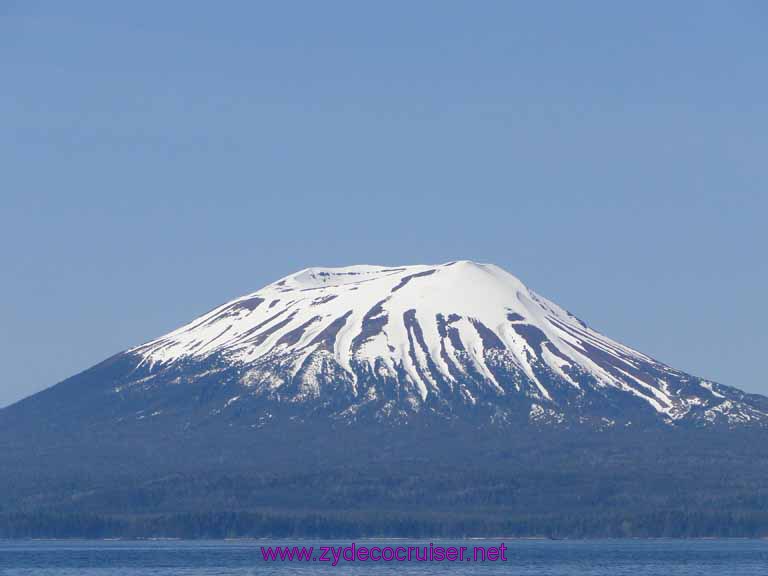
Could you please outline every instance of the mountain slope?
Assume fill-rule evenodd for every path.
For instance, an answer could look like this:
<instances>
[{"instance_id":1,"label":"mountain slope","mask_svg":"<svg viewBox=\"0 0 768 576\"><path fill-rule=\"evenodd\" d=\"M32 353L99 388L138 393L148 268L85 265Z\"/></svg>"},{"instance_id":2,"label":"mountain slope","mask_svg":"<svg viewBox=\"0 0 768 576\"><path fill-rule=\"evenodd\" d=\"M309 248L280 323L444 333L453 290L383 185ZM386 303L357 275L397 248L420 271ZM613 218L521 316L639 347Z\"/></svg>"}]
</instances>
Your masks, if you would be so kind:
<instances>
[{"instance_id":1,"label":"mountain slope","mask_svg":"<svg viewBox=\"0 0 768 576\"><path fill-rule=\"evenodd\" d=\"M309 268L221 306L169 334L128 351L137 358L137 378L114 389L119 393L138 383L148 389L182 373L193 378L218 373L237 383L218 409L225 411L236 403L258 400L272 404L327 408L338 418L406 419L425 410L451 417L476 407L497 424L510 421L589 422L604 426L641 421L744 424L768 422L768 408L764 399L685 374L599 334L564 309L531 291L517 278L493 265L461 261L437 266ZM271 417L271 411L263 409L256 421Z\"/></svg>"}]
</instances>

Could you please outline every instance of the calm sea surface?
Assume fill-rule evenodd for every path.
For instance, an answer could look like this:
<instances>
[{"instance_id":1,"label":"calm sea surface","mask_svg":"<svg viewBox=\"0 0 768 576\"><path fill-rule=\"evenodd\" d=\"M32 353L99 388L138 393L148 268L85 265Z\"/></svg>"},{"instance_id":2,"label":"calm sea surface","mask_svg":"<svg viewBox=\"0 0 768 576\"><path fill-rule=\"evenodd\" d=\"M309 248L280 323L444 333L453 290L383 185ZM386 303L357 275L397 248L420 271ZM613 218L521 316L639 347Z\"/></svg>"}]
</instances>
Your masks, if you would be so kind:
<instances>
[{"instance_id":1,"label":"calm sea surface","mask_svg":"<svg viewBox=\"0 0 768 576\"><path fill-rule=\"evenodd\" d=\"M337 566L316 562L264 562L260 550L261 545L346 546L351 542L268 541L0 541L0 574L5 575L154 575L199 575L292 574L310 576L329 575L339 573L349 576L360 574L397 575L418 574L490 575L494 574L552 576L587 575L591 576L654 575L663 576L768 575L768 541L740 540L699 540L559 541L537 540L474 540L470 541L434 541L443 546L497 546L503 541L508 548L508 561L479 563L369 562L341 563ZM368 546L391 546L426 545L428 541L361 541L357 544Z\"/></svg>"}]
</instances>

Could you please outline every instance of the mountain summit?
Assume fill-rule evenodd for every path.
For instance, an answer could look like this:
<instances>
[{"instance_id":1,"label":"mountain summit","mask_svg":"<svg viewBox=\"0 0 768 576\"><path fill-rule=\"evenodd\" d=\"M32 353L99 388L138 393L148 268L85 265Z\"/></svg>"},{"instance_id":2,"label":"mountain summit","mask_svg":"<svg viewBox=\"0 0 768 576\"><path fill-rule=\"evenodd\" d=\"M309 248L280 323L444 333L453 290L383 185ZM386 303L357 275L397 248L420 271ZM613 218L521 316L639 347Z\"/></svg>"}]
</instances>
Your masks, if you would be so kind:
<instances>
[{"instance_id":1,"label":"mountain summit","mask_svg":"<svg viewBox=\"0 0 768 576\"><path fill-rule=\"evenodd\" d=\"M460 261L445 264L390 267L360 265L341 268L308 268L219 307L168 334L124 353L135 360L128 378L121 376L112 390L116 396L133 395L139 388L153 397L166 386L201 380L219 383L211 399L211 416L224 414L236 404L249 406L259 426L272 418L274 409L290 409L304 416L324 412L336 419L408 420L423 412L447 418L479 416L481 420L499 424L519 422L590 423L599 426L638 423L724 423L732 425L768 422L768 410L763 399L678 371L596 332L566 310L533 292L514 276L495 265ZM156 405L148 413L173 411L175 407Z\"/></svg>"}]
</instances>

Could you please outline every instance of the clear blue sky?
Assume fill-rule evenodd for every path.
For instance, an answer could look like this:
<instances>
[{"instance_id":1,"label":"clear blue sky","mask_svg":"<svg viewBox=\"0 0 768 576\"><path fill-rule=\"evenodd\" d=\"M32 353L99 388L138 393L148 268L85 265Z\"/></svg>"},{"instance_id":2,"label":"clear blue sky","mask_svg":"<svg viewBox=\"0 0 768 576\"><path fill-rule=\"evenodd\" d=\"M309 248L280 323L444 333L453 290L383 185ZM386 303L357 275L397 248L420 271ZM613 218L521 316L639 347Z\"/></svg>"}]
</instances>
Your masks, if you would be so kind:
<instances>
[{"instance_id":1,"label":"clear blue sky","mask_svg":"<svg viewBox=\"0 0 768 576\"><path fill-rule=\"evenodd\" d=\"M0 406L70 376L114 353L169 330L220 303L307 265L437 263L461 258L497 263L603 332L676 367L752 391L767 393L768 187L768 5L764 2L332 2L0 2L0 361Z\"/></svg>"}]
</instances>

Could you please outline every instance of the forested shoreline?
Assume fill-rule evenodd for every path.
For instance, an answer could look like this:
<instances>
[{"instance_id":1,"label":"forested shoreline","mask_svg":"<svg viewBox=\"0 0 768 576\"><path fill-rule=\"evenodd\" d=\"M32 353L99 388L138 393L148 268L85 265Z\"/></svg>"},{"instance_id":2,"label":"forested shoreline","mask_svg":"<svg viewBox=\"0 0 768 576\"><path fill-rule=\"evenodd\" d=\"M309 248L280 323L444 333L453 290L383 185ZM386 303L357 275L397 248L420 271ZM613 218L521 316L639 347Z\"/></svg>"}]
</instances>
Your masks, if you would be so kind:
<instances>
[{"instance_id":1,"label":"forested shoreline","mask_svg":"<svg viewBox=\"0 0 768 576\"><path fill-rule=\"evenodd\" d=\"M57 539L80 538L93 539L116 538L138 539L151 538L208 539L241 538L380 538L392 537L413 538L515 537L572 538L768 538L768 512L736 513L662 512L634 515L610 514L589 514L573 516L525 517L442 516L434 515L384 515L376 513L322 514L283 514L271 512L230 512L132 516L40 512L0 514L0 539L50 538Z\"/></svg>"}]
</instances>

